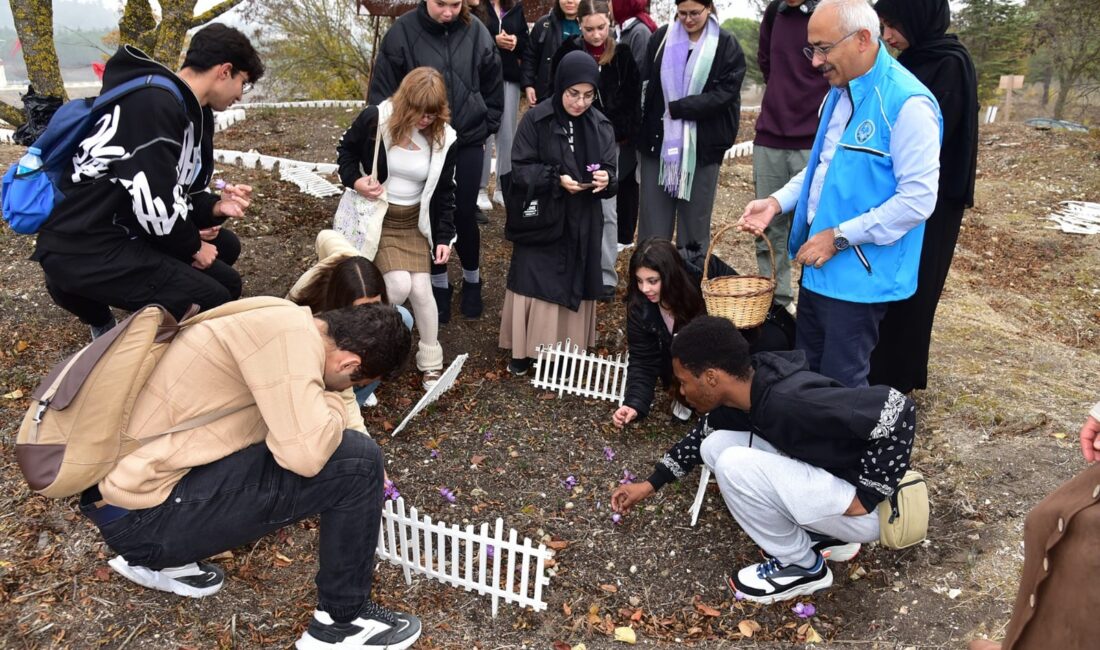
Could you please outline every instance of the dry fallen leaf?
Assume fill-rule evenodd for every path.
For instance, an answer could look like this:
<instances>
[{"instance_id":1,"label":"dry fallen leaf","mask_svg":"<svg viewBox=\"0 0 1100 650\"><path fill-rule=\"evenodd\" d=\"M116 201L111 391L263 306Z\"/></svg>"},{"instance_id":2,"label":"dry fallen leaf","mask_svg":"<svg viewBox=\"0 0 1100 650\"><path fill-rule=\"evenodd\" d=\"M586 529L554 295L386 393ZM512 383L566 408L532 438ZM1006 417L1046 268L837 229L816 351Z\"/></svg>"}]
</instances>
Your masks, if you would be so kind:
<instances>
[{"instance_id":1,"label":"dry fallen leaf","mask_svg":"<svg viewBox=\"0 0 1100 650\"><path fill-rule=\"evenodd\" d=\"M277 551L275 552L276 564L283 566L287 566L293 563L293 560L290 558Z\"/></svg>"},{"instance_id":2,"label":"dry fallen leaf","mask_svg":"<svg viewBox=\"0 0 1100 650\"><path fill-rule=\"evenodd\" d=\"M538 397L539 400L550 400L555 398L557 396L553 393L541 393Z\"/></svg>"},{"instance_id":3,"label":"dry fallen leaf","mask_svg":"<svg viewBox=\"0 0 1100 650\"><path fill-rule=\"evenodd\" d=\"M552 645L552 650L571 650L571 646L567 643L560 641L554 641Z\"/></svg>"},{"instance_id":4,"label":"dry fallen leaf","mask_svg":"<svg viewBox=\"0 0 1100 650\"><path fill-rule=\"evenodd\" d=\"M632 622L637 622L641 621L643 615L643 611L639 608L634 611L629 618Z\"/></svg>"},{"instance_id":5,"label":"dry fallen leaf","mask_svg":"<svg viewBox=\"0 0 1100 650\"><path fill-rule=\"evenodd\" d=\"M625 627L618 627L614 629L614 640L617 641L629 644L636 644L637 641L635 632L632 628L623 626Z\"/></svg>"},{"instance_id":6,"label":"dry fallen leaf","mask_svg":"<svg viewBox=\"0 0 1100 650\"><path fill-rule=\"evenodd\" d=\"M4 399L11 400L21 399L24 395L21 389L16 389L16 390L5 394L3 397Z\"/></svg>"},{"instance_id":7,"label":"dry fallen leaf","mask_svg":"<svg viewBox=\"0 0 1100 650\"><path fill-rule=\"evenodd\" d=\"M561 551L565 549L569 546L569 542L565 540L552 540L547 542L546 541L546 546L555 551Z\"/></svg>"},{"instance_id":8,"label":"dry fallen leaf","mask_svg":"<svg viewBox=\"0 0 1100 650\"><path fill-rule=\"evenodd\" d=\"M564 616L572 616L572 608L568 602L563 602L562 607Z\"/></svg>"},{"instance_id":9,"label":"dry fallen leaf","mask_svg":"<svg viewBox=\"0 0 1100 650\"><path fill-rule=\"evenodd\" d=\"M583 642L575 645L569 650L587 650L586 646Z\"/></svg>"},{"instance_id":10,"label":"dry fallen leaf","mask_svg":"<svg viewBox=\"0 0 1100 650\"><path fill-rule=\"evenodd\" d=\"M594 625L598 625L603 621L599 615L599 606L596 604L591 604L588 611L587 618L588 622Z\"/></svg>"},{"instance_id":11,"label":"dry fallen leaf","mask_svg":"<svg viewBox=\"0 0 1100 650\"><path fill-rule=\"evenodd\" d=\"M15 349L18 354L26 350L30 345L24 340L19 340L16 345Z\"/></svg>"},{"instance_id":12,"label":"dry fallen leaf","mask_svg":"<svg viewBox=\"0 0 1100 650\"><path fill-rule=\"evenodd\" d=\"M617 593L618 587L614 585L608 584L601 584L600 589L606 592L611 593Z\"/></svg>"},{"instance_id":13,"label":"dry fallen leaf","mask_svg":"<svg viewBox=\"0 0 1100 650\"><path fill-rule=\"evenodd\" d=\"M747 638L751 638L755 632L759 631L761 628L760 624L750 619L739 621L738 628L741 634Z\"/></svg>"},{"instance_id":14,"label":"dry fallen leaf","mask_svg":"<svg viewBox=\"0 0 1100 650\"><path fill-rule=\"evenodd\" d=\"M394 430L394 425L389 421L387 420L383 422L382 426L384 431L388 432Z\"/></svg>"},{"instance_id":15,"label":"dry fallen leaf","mask_svg":"<svg viewBox=\"0 0 1100 650\"><path fill-rule=\"evenodd\" d=\"M476 466L481 464L485 459L485 455L475 455L471 457L471 464Z\"/></svg>"},{"instance_id":16,"label":"dry fallen leaf","mask_svg":"<svg viewBox=\"0 0 1100 650\"><path fill-rule=\"evenodd\" d=\"M694 600L694 604L697 610L707 616L714 617L718 617L722 614L718 610L703 603L700 596L696 596Z\"/></svg>"},{"instance_id":17,"label":"dry fallen leaf","mask_svg":"<svg viewBox=\"0 0 1100 650\"><path fill-rule=\"evenodd\" d=\"M823 639L816 631L813 627L808 627L807 631L804 634L804 638L806 643L823 643Z\"/></svg>"}]
</instances>

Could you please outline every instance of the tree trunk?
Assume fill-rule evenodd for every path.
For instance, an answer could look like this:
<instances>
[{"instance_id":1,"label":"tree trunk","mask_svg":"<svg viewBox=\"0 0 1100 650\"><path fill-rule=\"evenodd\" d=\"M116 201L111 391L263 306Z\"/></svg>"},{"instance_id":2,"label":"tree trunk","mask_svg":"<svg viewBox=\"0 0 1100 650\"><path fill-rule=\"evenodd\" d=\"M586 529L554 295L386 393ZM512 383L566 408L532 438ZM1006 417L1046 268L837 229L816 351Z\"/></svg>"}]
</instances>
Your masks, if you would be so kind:
<instances>
[{"instance_id":1,"label":"tree trunk","mask_svg":"<svg viewBox=\"0 0 1100 650\"><path fill-rule=\"evenodd\" d=\"M9 0L17 33L22 44L22 52L30 82L39 94L55 96L67 99L56 53L53 36L53 8L50 0Z\"/></svg>"},{"instance_id":2,"label":"tree trunk","mask_svg":"<svg viewBox=\"0 0 1100 650\"><path fill-rule=\"evenodd\" d=\"M156 46L151 54L154 59L173 70L178 70L183 46L187 32L192 23L195 0L161 0L162 17L157 29Z\"/></svg>"},{"instance_id":3,"label":"tree trunk","mask_svg":"<svg viewBox=\"0 0 1100 650\"><path fill-rule=\"evenodd\" d=\"M1064 112L1067 104L1068 98L1073 86L1073 80L1059 78L1059 87L1053 111L1053 117L1056 119L1063 119Z\"/></svg>"},{"instance_id":4,"label":"tree trunk","mask_svg":"<svg viewBox=\"0 0 1100 650\"><path fill-rule=\"evenodd\" d=\"M156 44L156 21L148 0L127 0L119 26L119 39L120 45L131 45L138 48L147 53L151 53Z\"/></svg>"}]
</instances>

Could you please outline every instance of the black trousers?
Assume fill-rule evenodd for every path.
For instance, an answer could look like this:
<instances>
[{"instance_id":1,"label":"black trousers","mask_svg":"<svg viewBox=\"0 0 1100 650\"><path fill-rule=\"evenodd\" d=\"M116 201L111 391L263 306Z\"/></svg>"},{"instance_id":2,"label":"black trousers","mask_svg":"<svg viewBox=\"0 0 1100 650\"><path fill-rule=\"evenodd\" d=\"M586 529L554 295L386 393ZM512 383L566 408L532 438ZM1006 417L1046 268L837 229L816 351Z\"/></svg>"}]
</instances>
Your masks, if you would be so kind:
<instances>
[{"instance_id":1,"label":"black trousers","mask_svg":"<svg viewBox=\"0 0 1100 650\"><path fill-rule=\"evenodd\" d=\"M136 510L100 528L107 546L133 564L157 570L187 564L252 542L309 516L320 515L318 590L318 607L338 621L351 621L370 597L383 504L383 456L376 442L359 432L346 430L340 445L317 475L305 478L280 467L264 443L253 445L210 464L194 468L183 477L163 503L151 508Z\"/></svg>"},{"instance_id":2,"label":"black trousers","mask_svg":"<svg viewBox=\"0 0 1100 650\"><path fill-rule=\"evenodd\" d=\"M958 238L965 205L960 201L941 199L930 217L926 222L919 269L917 290L911 298L891 303L880 325L878 342L871 355L869 381L873 384L888 385L906 393L927 387L929 351L936 309L949 271Z\"/></svg>"},{"instance_id":3,"label":"black trousers","mask_svg":"<svg viewBox=\"0 0 1100 650\"><path fill-rule=\"evenodd\" d=\"M620 144L618 174L619 186L616 196L617 210L618 243L624 245L633 243L637 224L639 205L639 188L635 175L638 163L636 148L631 143Z\"/></svg>"},{"instance_id":4,"label":"black trousers","mask_svg":"<svg viewBox=\"0 0 1100 650\"><path fill-rule=\"evenodd\" d=\"M802 286L799 293L795 340L796 349L804 350L810 370L834 379L851 388L866 386L871 353L878 339L878 328L889 303L858 303L835 299L814 292Z\"/></svg>"},{"instance_id":5,"label":"black trousers","mask_svg":"<svg viewBox=\"0 0 1100 650\"><path fill-rule=\"evenodd\" d=\"M242 282L239 274L231 265L240 255L240 241L234 233L223 229L212 243L218 248L219 256L209 268L201 270L191 266L190 261L182 261L167 255L140 239L125 240L106 254L82 255L48 252L36 257L45 271L47 289L56 304L77 316L84 324L102 326L111 320L110 306L133 312L151 304L160 304L177 318L181 318L193 303L205 310L239 298L242 291Z\"/></svg>"},{"instance_id":6,"label":"black trousers","mask_svg":"<svg viewBox=\"0 0 1100 650\"><path fill-rule=\"evenodd\" d=\"M455 246L463 269L472 271L480 268L480 231L476 219L476 211L477 197L480 187L481 172L485 153L483 143L458 147L456 155L455 184L455 209L454 222L457 238ZM432 265L431 273L435 274L447 273L447 265Z\"/></svg>"}]
</instances>

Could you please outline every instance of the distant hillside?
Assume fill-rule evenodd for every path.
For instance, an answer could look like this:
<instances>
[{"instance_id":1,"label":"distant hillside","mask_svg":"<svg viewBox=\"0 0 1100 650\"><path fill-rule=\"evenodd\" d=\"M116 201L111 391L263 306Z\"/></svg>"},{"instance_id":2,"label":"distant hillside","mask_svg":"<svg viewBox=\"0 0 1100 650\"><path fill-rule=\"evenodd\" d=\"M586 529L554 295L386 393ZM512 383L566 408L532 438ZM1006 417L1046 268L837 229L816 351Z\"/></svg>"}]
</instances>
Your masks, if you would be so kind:
<instances>
[{"instance_id":1,"label":"distant hillside","mask_svg":"<svg viewBox=\"0 0 1100 650\"><path fill-rule=\"evenodd\" d=\"M95 30L93 29L112 29L117 27L119 12L106 7L104 2L97 0L82 1L78 0L55 0L53 3L55 28ZM0 29L14 29L14 23L12 17L9 2L0 2Z\"/></svg>"}]
</instances>

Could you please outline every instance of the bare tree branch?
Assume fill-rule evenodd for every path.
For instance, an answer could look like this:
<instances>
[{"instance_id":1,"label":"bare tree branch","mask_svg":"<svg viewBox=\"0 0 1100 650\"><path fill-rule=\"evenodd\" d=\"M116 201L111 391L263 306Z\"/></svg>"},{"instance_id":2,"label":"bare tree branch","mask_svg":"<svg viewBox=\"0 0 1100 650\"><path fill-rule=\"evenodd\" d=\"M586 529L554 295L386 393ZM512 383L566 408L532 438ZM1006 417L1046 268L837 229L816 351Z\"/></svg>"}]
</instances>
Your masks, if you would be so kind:
<instances>
[{"instance_id":1,"label":"bare tree branch","mask_svg":"<svg viewBox=\"0 0 1100 650\"><path fill-rule=\"evenodd\" d=\"M0 102L0 118L14 126L21 126L26 120L24 113L19 109L5 102Z\"/></svg>"},{"instance_id":2,"label":"bare tree branch","mask_svg":"<svg viewBox=\"0 0 1100 650\"><path fill-rule=\"evenodd\" d=\"M199 16L194 16L190 24L190 28L195 28L211 21L240 4L244 0L224 0Z\"/></svg>"}]
</instances>

